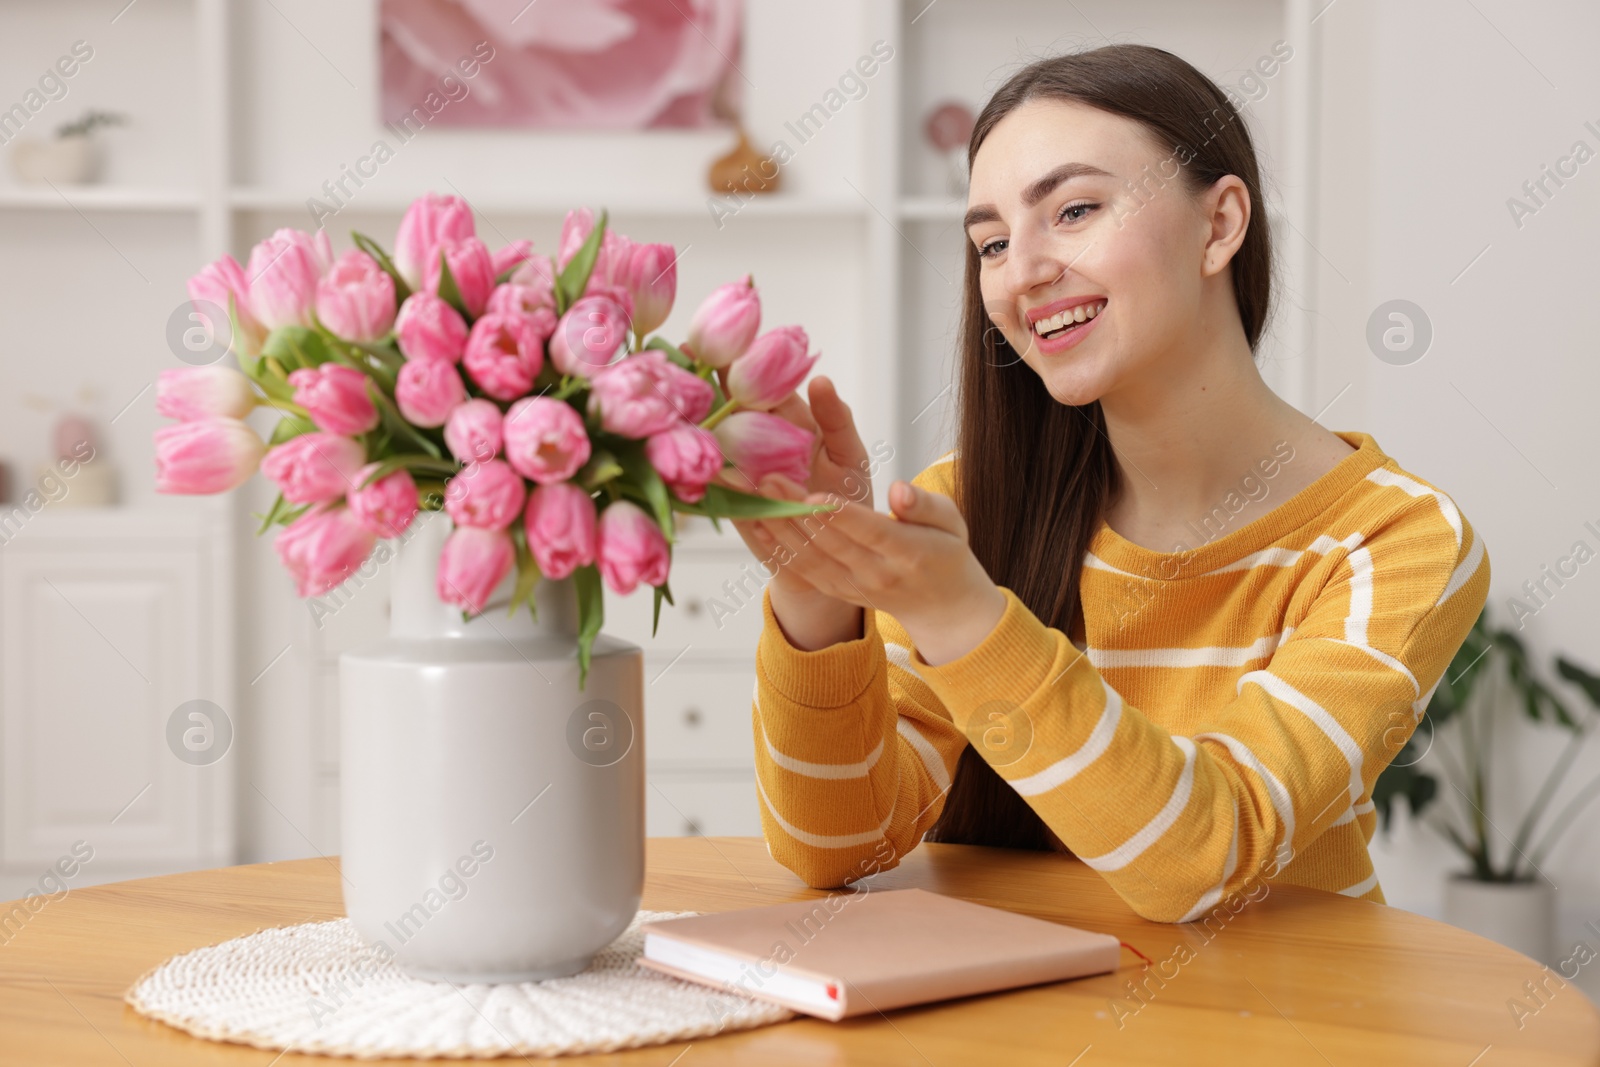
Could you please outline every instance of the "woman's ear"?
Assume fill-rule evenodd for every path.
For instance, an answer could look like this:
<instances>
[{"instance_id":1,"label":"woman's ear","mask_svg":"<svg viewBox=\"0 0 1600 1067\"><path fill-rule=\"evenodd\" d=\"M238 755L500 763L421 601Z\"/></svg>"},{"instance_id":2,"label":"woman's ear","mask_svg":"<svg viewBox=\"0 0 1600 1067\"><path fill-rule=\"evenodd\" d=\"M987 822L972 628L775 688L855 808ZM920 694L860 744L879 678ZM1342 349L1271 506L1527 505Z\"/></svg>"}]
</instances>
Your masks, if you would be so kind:
<instances>
[{"instance_id":1,"label":"woman's ear","mask_svg":"<svg viewBox=\"0 0 1600 1067\"><path fill-rule=\"evenodd\" d=\"M1203 272L1209 276L1226 268L1242 244L1252 217L1253 207L1248 189L1237 175L1227 174L1215 181L1202 200L1207 223L1207 239L1203 253Z\"/></svg>"}]
</instances>

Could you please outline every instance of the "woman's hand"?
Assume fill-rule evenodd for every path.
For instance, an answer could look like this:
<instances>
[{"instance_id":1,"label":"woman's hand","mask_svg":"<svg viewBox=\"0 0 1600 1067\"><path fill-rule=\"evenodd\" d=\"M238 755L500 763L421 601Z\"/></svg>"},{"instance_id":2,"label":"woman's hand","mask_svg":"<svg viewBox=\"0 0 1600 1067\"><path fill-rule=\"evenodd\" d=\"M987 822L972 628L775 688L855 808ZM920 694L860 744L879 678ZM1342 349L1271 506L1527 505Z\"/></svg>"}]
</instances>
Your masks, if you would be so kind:
<instances>
[{"instance_id":1,"label":"woman's hand","mask_svg":"<svg viewBox=\"0 0 1600 1067\"><path fill-rule=\"evenodd\" d=\"M1006 599L969 548L967 524L952 498L896 480L887 493L892 514L879 513L863 503L845 502L836 513L819 515L825 522L788 566L819 593L891 615L906 629L923 660L933 666L958 658L975 647L994 629L1006 607ZM810 493L804 500L813 503L829 502L828 493Z\"/></svg>"},{"instance_id":2,"label":"woman's hand","mask_svg":"<svg viewBox=\"0 0 1600 1067\"><path fill-rule=\"evenodd\" d=\"M804 500L809 492L835 494L846 500L872 502L869 456L855 426L850 408L841 400L830 378L818 375L809 384L810 406L794 392L774 409L773 413L817 435L807 486L802 486L780 474L769 474L757 485L732 467L720 472L716 481L728 487L777 499ZM754 555L776 573L770 587L773 609L788 639L797 647L811 651L863 636L862 607L821 591L789 564L811 539L806 531L830 520L833 514L824 512L802 520L777 518L730 520Z\"/></svg>"}]
</instances>

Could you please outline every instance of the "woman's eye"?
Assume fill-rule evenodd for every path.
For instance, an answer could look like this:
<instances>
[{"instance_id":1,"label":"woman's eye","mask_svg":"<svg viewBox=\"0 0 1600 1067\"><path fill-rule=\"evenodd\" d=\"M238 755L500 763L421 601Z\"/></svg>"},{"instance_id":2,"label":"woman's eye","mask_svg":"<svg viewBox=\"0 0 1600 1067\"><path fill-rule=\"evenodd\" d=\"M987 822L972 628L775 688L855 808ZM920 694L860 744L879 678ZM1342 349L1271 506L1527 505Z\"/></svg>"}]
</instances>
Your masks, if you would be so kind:
<instances>
[{"instance_id":1,"label":"woman's eye","mask_svg":"<svg viewBox=\"0 0 1600 1067\"><path fill-rule=\"evenodd\" d=\"M1095 209L1098 205L1088 202L1065 205L1058 215L1057 221L1081 221L1091 211ZM1082 211L1086 214L1072 216L1072 212Z\"/></svg>"},{"instance_id":2,"label":"woman's eye","mask_svg":"<svg viewBox=\"0 0 1600 1067\"><path fill-rule=\"evenodd\" d=\"M991 258L1003 251L1007 243L1004 239L996 238L981 244L978 249L978 253L981 258Z\"/></svg>"}]
</instances>

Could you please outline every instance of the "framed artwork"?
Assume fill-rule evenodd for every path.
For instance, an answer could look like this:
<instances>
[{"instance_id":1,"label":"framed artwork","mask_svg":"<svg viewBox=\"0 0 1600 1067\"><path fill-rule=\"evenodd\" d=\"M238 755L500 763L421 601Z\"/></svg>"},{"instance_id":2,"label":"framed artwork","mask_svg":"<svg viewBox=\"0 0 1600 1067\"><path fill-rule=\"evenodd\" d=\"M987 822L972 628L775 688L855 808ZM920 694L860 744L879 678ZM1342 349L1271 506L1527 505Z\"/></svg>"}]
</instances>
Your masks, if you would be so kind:
<instances>
[{"instance_id":1,"label":"framed artwork","mask_svg":"<svg viewBox=\"0 0 1600 1067\"><path fill-rule=\"evenodd\" d=\"M379 0L381 121L412 132L425 126L613 130L723 126L737 123L746 79L740 69L744 0Z\"/></svg>"}]
</instances>

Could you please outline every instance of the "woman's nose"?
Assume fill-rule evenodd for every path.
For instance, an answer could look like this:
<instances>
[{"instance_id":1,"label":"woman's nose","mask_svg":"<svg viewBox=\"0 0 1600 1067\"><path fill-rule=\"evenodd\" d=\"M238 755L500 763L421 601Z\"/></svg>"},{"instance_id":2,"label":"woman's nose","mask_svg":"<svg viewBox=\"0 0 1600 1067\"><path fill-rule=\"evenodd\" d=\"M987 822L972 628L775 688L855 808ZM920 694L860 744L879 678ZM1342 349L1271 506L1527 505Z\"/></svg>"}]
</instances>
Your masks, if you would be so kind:
<instances>
[{"instance_id":1,"label":"woman's nose","mask_svg":"<svg viewBox=\"0 0 1600 1067\"><path fill-rule=\"evenodd\" d=\"M1011 240L1004 275L1004 282L1010 295L1021 296L1042 286L1051 284L1065 273L1067 265L1056 248L1046 238L1026 236L1019 238L1014 236Z\"/></svg>"}]
</instances>

